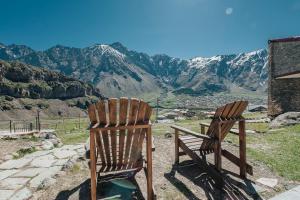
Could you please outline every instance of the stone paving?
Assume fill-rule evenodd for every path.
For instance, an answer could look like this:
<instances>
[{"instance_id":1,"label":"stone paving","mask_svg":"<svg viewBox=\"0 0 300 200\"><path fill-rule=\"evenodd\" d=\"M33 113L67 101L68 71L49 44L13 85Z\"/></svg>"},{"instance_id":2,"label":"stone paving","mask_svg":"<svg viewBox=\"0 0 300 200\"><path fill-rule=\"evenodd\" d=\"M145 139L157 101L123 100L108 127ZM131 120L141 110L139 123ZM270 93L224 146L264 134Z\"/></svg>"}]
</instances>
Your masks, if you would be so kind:
<instances>
[{"instance_id":1,"label":"stone paving","mask_svg":"<svg viewBox=\"0 0 300 200\"><path fill-rule=\"evenodd\" d=\"M275 196L276 197L274 197L269 200L299 200L300 198L300 185L296 187L295 187L290 190L287 191Z\"/></svg>"},{"instance_id":2,"label":"stone paving","mask_svg":"<svg viewBox=\"0 0 300 200\"><path fill-rule=\"evenodd\" d=\"M49 186L56 182L55 176L63 172L64 169L69 168L75 163L78 158L83 157L84 153L85 153L84 144L77 144L75 145L67 145L49 150L37 151L33 153L25 155L25 156L19 159L13 160L9 160L1 164L0 165L0 200L26 200L30 198L35 191Z\"/></svg>"}]
</instances>

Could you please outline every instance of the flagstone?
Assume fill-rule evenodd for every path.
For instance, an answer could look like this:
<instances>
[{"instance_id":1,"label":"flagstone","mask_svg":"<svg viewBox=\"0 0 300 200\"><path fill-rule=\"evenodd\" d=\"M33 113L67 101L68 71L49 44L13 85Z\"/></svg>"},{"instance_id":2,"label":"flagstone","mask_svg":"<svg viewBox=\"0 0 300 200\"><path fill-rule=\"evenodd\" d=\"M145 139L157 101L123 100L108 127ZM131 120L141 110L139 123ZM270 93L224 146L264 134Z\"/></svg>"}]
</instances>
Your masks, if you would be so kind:
<instances>
[{"instance_id":1,"label":"flagstone","mask_svg":"<svg viewBox=\"0 0 300 200\"><path fill-rule=\"evenodd\" d=\"M22 159L13 160L9 160L5 162L0 165L0 169L18 169L23 167L30 163L33 160L30 158L20 158Z\"/></svg>"},{"instance_id":2,"label":"flagstone","mask_svg":"<svg viewBox=\"0 0 300 200\"><path fill-rule=\"evenodd\" d=\"M15 193L11 198L13 200L27 200L32 196L32 192L27 188L26 187L22 189Z\"/></svg>"},{"instance_id":3,"label":"flagstone","mask_svg":"<svg viewBox=\"0 0 300 200\"><path fill-rule=\"evenodd\" d=\"M0 171L0 180L2 180L18 172L20 170L13 169L11 170L6 170Z\"/></svg>"},{"instance_id":4,"label":"flagstone","mask_svg":"<svg viewBox=\"0 0 300 200\"><path fill-rule=\"evenodd\" d=\"M13 175L13 177L34 177L40 173L48 169L46 168L27 168L29 169L25 169L24 171L21 171Z\"/></svg>"}]
</instances>

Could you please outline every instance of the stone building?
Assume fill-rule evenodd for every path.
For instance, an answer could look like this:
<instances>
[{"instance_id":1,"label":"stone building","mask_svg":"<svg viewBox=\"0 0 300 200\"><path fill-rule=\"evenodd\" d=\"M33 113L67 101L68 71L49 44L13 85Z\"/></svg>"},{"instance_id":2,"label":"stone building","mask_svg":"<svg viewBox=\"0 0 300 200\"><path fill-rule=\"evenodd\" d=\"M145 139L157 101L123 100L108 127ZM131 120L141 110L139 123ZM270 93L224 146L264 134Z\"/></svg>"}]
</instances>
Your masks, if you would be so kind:
<instances>
[{"instance_id":1,"label":"stone building","mask_svg":"<svg viewBox=\"0 0 300 200\"><path fill-rule=\"evenodd\" d=\"M292 37L294 38L289 38L269 40L269 60L268 64L269 70L268 97L268 115L271 117L275 117L280 114L291 111L296 111L300 112L300 37Z\"/></svg>"}]
</instances>

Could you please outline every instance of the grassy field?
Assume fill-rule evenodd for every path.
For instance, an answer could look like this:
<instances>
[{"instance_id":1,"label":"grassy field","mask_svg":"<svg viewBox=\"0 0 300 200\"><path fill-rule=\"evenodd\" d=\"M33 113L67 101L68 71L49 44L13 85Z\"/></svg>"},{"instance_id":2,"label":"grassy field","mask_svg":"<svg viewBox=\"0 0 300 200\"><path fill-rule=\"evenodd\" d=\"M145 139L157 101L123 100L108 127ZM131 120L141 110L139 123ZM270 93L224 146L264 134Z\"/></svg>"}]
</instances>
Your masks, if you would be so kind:
<instances>
[{"instance_id":1,"label":"grassy field","mask_svg":"<svg viewBox=\"0 0 300 200\"><path fill-rule=\"evenodd\" d=\"M264 163L268 166L275 172L289 180L293 180L300 181L300 158L299 160L300 152L300 125L292 126L276 130L268 130L268 123L247 123L245 128L258 131L259 133L247 135L247 152L250 158L257 160ZM54 128L64 144L80 143L85 142L88 137L89 133L87 129L88 125L88 119L81 119L80 124L78 119L65 119L63 123L62 120L52 120L51 125L48 127ZM175 122L175 124L186 127L195 131L200 131L199 120L183 120L181 121ZM172 124L153 124L153 135L163 135L167 132L172 132L170 125ZM238 144L238 137L234 135L230 134L225 138L230 142ZM201 122L209 122L209 120L201 120Z\"/></svg>"}]
</instances>

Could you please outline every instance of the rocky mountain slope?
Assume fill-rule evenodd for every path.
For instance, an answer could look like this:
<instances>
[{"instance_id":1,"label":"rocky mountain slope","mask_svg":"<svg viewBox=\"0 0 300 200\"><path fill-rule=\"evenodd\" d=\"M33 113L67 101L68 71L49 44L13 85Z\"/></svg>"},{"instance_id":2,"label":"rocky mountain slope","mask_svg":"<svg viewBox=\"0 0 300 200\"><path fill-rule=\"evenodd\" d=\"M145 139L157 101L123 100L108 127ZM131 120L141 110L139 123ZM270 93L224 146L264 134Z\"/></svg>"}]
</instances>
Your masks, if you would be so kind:
<instances>
[{"instance_id":1,"label":"rocky mountain slope","mask_svg":"<svg viewBox=\"0 0 300 200\"><path fill-rule=\"evenodd\" d=\"M71 117L85 116L87 114L83 111L86 110L87 106L91 101L95 101L99 98L103 98L103 95L91 85L56 72L43 68L35 67L15 61L7 62L0 60L0 120L18 119L23 120L27 119L32 120L36 114L38 109L42 117L66 116Z\"/></svg>"},{"instance_id":2,"label":"rocky mountain slope","mask_svg":"<svg viewBox=\"0 0 300 200\"><path fill-rule=\"evenodd\" d=\"M64 74L92 84L100 89L101 93L107 96L141 96L144 94L157 94L162 93L168 90L178 94L203 95L210 94L223 91L242 90L254 92L264 92L266 88L267 72L266 62L267 62L267 50L260 50L247 53L214 56L210 58L197 57L192 59L184 59L174 58L163 54L151 56L147 54L129 50L120 43L114 43L110 45L97 44L86 48L74 48L58 45L44 51L35 51L23 45L0 45L0 59L9 60L18 60L32 65L44 67L64 73Z\"/></svg>"},{"instance_id":3,"label":"rocky mountain slope","mask_svg":"<svg viewBox=\"0 0 300 200\"><path fill-rule=\"evenodd\" d=\"M0 60L0 95L6 95L18 98L27 98L38 99L42 98L51 99L69 99L78 97L91 96L96 96L101 97L100 92L92 86L76 79L68 77L57 72L55 72L42 68L37 68L23 63L17 62L5 62Z\"/></svg>"}]
</instances>

